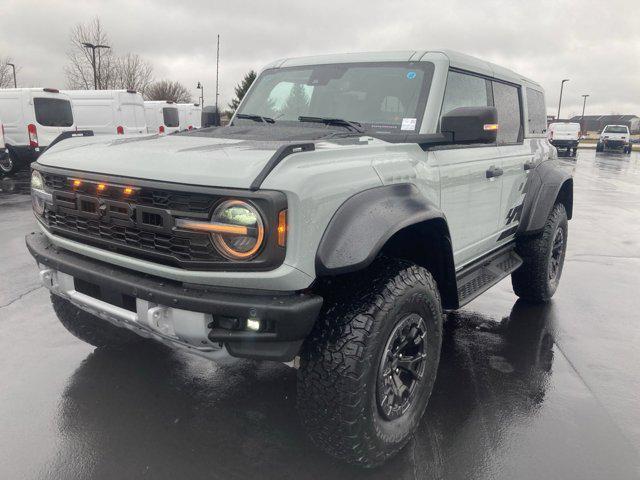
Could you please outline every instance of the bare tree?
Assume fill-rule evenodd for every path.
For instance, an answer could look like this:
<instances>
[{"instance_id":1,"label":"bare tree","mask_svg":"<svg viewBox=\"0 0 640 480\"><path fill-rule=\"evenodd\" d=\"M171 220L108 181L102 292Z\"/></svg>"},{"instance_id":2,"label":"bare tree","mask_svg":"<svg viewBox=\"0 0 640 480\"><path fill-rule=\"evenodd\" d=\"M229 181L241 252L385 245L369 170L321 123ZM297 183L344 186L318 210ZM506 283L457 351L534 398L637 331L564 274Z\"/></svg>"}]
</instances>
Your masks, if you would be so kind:
<instances>
[{"instance_id":1,"label":"bare tree","mask_svg":"<svg viewBox=\"0 0 640 480\"><path fill-rule=\"evenodd\" d=\"M147 90L153 81L153 70L152 66L137 54L129 53L116 59L116 67L115 65L116 75L115 84L117 88L134 90L144 95Z\"/></svg>"},{"instance_id":2,"label":"bare tree","mask_svg":"<svg viewBox=\"0 0 640 480\"><path fill-rule=\"evenodd\" d=\"M13 63L13 59L10 57L0 57L0 88L10 88L14 87L14 82L13 71L12 67L7 64L9 63Z\"/></svg>"},{"instance_id":3,"label":"bare tree","mask_svg":"<svg viewBox=\"0 0 640 480\"><path fill-rule=\"evenodd\" d=\"M145 98L148 100L161 100L172 101L178 103L189 103L192 101L191 96L187 88L178 81L162 80L150 85L145 92Z\"/></svg>"},{"instance_id":4,"label":"bare tree","mask_svg":"<svg viewBox=\"0 0 640 480\"><path fill-rule=\"evenodd\" d=\"M83 43L91 43L95 45L109 45L110 41L108 35L102 26L100 18L96 17L88 23L76 25L71 32L71 47L67 54L69 62L65 68L65 72L68 87L72 89L92 89L94 85L92 55L91 49L86 48ZM110 49L96 49L96 83L98 89L107 89L115 87L117 75L115 57Z\"/></svg>"}]
</instances>

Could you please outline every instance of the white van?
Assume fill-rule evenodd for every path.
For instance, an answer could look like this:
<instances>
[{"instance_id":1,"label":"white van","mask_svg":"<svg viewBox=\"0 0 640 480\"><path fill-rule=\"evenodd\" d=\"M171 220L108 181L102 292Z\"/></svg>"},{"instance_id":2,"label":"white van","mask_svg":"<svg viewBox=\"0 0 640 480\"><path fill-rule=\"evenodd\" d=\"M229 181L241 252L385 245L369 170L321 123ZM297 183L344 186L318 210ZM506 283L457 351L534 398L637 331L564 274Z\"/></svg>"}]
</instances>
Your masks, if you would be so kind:
<instances>
[{"instance_id":1,"label":"white van","mask_svg":"<svg viewBox=\"0 0 640 480\"><path fill-rule=\"evenodd\" d=\"M0 116L3 120L5 141L13 164L10 173L27 165L36 160L55 138L63 132L76 130L71 102L68 96L56 89L46 88L20 88L16 89L0 89Z\"/></svg>"},{"instance_id":2,"label":"white van","mask_svg":"<svg viewBox=\"0 0 640 480\"><path fill-rule=\"evenodd\" d=\"M559 122L549 124L547 131L547 135L550 142L558 150L566 149L566 155L576 155L580 137L580 133L581 127L579 123Z\"/></svg>"},{"instance_id":3,"label":"white van","mask_svg":"<svg viewBox=\"0 0 640 480\"><path fill-rule=\"evenodd\" d=\"M147 132L150 133L167 134L179 131L180 124L178 108L174 102L164 101L145 101L144 103Z\"/></svg>"},{"instance_id":4,"label":"white van","mask_svg":"<svg viewBox=\"0 0 640 480\"><path fill-rule=\"evenodd\" d=\"M181 131L201 128L201 121L202 109L199 104L185 103L177 104L179 112L180 126Z\"/></svg>"},{"instance_id":5,"label":"white van","mask_svg":"<svg viewBox=\"0 0 640 480\"><path fill-rule=\"evenodd\" d=\"M75 122L79 130L92 130L95 135L114 135L119 134L123 135L146 134L147 130L144 107L144 101L142 95L133 90L67 90L62 91L72 99Z\"/></svg>"}]
</instances>

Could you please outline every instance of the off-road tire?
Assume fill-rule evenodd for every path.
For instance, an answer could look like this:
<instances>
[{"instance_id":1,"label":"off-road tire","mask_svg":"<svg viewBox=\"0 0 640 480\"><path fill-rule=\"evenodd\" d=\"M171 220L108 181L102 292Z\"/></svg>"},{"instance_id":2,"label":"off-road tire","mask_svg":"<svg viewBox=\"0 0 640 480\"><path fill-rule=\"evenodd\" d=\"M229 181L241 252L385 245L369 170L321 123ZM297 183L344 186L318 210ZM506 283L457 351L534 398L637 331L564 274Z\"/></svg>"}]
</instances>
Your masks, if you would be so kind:
<instances>
[{"instance_id":1,"label":"off-road tire","mask_svg":"<svg viewBox=\"0 0 640 480\"><path fill-rule=\"evenodd\" d=\"M96 347L118 347L137 342L143 339L127 329L115 326L107 321L78 308L67 300L56 295L51 295L51 301L55 312L63 326L73 335L79 339Z\"/></svg>"},{"instance_id":2,"label":"off-road tire","mask_svg":"<svg viewBox=\"0 0 640 480\"><path fill-rule=\"evenodd\" d=\"M521 237L516 244L516 252L523 258L523 264L511 275L513 290L518 297L531 302L548 302L556 291L562 272L568 237L568 223L566 211L564 205L556 202L546 222L542 232L535 236ZM559 265L559 269L554 277L550 279L552 252L557 233L561 228L563 237L563 245Z\"/></svg>"},{"instance_id":3,"label":"off-road tire","mask_svg":"<svg viewBox=\"0 0 640 480\"><path fill-rule=\"evenodd\" d=\"M598 142L596 145L596 152L603 152L604 148L601 142Z\"/></svg>"},{"instance_id":4,"label":"off-road tire","mask_svg":"<svg viewBox=\"0 0 640 480\"><path fill-rule=\"evenodd\" d=\"M381 258L365 271L333 279L323 293L325 300L321 317L303 346L298 373L298 409L302 422L314 443L328 453L349 463L367 467L377 466L402 449L418 426L429 399L436 376L442 340L442 310L439 292L435 281L428 271L411 263L394 259ZM390 337L403 320L416 312L425 320L424 350L426 354L423 374L414 391L415 396L404 413L398 418L390 420L384 417L378 400L379 376L382 366L382 356L387 354Z\"/></svg>"}]
</instances>

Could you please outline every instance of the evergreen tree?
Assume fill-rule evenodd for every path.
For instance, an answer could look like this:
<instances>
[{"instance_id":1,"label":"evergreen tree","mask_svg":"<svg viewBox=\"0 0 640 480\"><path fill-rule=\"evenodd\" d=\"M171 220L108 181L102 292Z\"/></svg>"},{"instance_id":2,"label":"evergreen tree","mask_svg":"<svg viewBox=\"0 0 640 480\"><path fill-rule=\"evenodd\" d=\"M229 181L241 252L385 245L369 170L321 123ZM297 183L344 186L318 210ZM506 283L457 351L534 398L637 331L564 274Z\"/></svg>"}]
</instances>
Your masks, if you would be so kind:
<instances>
[{"instance_id":1,"label":"evergreen tree","mask_svg":"<svg viewBox=\"0 0 640 480\"><path fill-rule=\"evenodd\" d=\"M229 107L232 112L235 112L241 101L244 97L246 93L256 77L256 73L253 69L244 76L242 80L235 88L235 93L236 97L229 103Z\"/></svg>"},{"instance_id":2,"label":"evergreen tree","mask_svg":"<svg viewBox=\"0 0 640 480\"><path fill-rule=\"evenodd\" d=\"M287 119L296 119L297 121L298 116L305 115L307 112L309 104L309 98L305 90L304 85L300 84L295 84L292 88L286 101L280 111L280 114Z\"/></svg>"}]
</instances>

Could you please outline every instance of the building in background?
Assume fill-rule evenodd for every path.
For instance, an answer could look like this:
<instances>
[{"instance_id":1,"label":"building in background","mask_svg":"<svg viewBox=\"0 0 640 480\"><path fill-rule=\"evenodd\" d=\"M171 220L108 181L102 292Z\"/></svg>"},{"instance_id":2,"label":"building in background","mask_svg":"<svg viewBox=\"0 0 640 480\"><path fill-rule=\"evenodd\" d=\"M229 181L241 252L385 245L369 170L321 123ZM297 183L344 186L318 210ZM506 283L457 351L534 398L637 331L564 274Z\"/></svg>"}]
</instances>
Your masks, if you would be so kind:
<instances>
[{"instance_id":1,"label":"building in background","mask_svg":"<svg viewBox=\"0 0 640 480\"><path fill-rule=\"evenodd\" d=\"M640 134L640 117L633 115L586 115L583 117L578 115L571 118L569 121L574 122L581 123L583 132L591 133L599 133L603 130L605 126L610 124L617 125L625 125L629 127L631 134Z\"/></svg>"}]
</instances>

